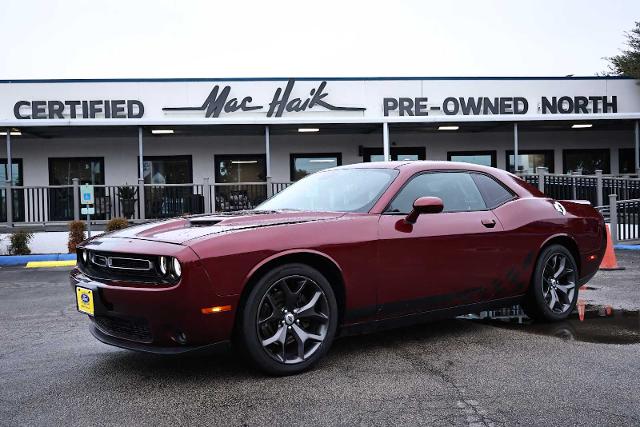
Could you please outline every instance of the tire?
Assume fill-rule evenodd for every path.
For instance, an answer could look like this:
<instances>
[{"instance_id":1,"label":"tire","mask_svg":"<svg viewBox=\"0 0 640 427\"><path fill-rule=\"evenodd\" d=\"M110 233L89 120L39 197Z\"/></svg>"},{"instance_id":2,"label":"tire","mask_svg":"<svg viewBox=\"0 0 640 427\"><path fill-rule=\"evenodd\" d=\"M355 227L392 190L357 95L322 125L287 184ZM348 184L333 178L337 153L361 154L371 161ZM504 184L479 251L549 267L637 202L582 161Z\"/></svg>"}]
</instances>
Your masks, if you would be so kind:
<instances>
[{"instance_id":1,"label":"tire","mask_svg":"<svg viewBox=\"0 0 640 427\"><path fill-rule=\"evenodd\" d=\"M531 284L522 306L526 314L535 320L544 321L558 321L566 319L574 310L578 299L578 270L574 258L568 249L561 245L552 245L543 249L537 260Z\"/></svg>"},{"instance_id":2,"label":"tire","mask_svg":"<svg viewBox=\"0 0 640 427\"><path fill-rule=\"evenodd\" d=\"M305 264L287 264L275 268L261 277L250 292L241 314L238 341L247 358L259 369L268 374L281 376L299 373L310 368L326 354L335 336L338 320L338 308L334 292L329 282L319 271Z\"/></svg>"}]
</instances>

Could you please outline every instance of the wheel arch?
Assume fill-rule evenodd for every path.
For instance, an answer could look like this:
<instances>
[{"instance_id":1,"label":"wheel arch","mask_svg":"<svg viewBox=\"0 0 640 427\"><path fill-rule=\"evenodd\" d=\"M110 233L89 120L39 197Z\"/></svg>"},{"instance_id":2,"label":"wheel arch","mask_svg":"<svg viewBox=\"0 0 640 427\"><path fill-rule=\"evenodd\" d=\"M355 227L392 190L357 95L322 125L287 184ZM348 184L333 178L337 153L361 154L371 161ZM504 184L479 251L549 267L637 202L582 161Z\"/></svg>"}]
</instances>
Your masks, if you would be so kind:
<instances>
[{"instance_id":1,"label":"wheel arch","mask_svg":"<svg viewBox=\"0 0 640 427\"><path fill-rule=\"evenodd\" d=\"M581 265L581 261L580 252L578 246L576 242L572 237L567 234L556 234L556 235L549 237L541 246L538 251L538 258L543 250L549 246L554 244L558 244L567 248L574 258L574 262L575 261L578 268L578 277L580 277L580 273L582 269Z\"/></svg>"},{"instance_id":2,"label":"wheel arch","mask_svg":"<svg viewBox=\"0 0 640 427\"><path fill-rule=\"evenodd\" d=\"M249 273L245 279L241 294L238 303L238 308L234 322L236 327L249 294L257 282L269 271L281 265L295 263L304 264L316 269L326 277L330 284L334 292L338 306L338 327L342 322L346 305L346 294L344 278L342 270L336 261L327 255L321 252L312 250L292 250L273 255L260 262Z\"/></svg>"}]
</instances>

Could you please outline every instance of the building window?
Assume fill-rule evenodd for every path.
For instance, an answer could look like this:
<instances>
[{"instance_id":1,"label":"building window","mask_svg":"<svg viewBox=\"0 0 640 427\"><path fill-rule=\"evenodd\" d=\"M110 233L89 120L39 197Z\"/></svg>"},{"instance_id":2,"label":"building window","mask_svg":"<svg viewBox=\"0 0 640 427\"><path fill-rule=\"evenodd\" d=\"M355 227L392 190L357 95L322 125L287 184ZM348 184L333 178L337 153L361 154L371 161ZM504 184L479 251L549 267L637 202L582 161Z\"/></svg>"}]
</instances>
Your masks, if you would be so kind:
<instances>
[{"instance_id":1,"label":"building window","mask_svg":"<svg viewBox=\"0 0 640 427\"><path fill-rule=\"evenodd\" d=\"M12 158L12 185L17 186L23 186L23 180L22 159ZM7 160L6 158L4 159L0 159L0 182L5 183L8 177Z\"/></svg>"},{"instance_id":2,"label":"building window","mask_svg":"<svg viewBox=\"0 0 640 427\"><path fill-rule=\"evenodd\" d=\"M619 151L619 174L635 174L637 167L635 163L635 148L620 148Z\"/></svg>"},{"instance_id":3,"label":"building window","mask_svg":"<svg viewBox=\"0 0 640 427\"><path fill-rule=\"evenodd\" d=\"M451 161L469 163L486 166L496 167L496 160L497 156L496 151L457 151L453 152L447 152L447 160Z\"/></svg>"},{"instance_id":4,"label":"building window","mask_svg":"<svg viewBox=\"0 0 640 427\"><path fill-rule=\"evenodd\" d=\"M105 180L104 173L104 158L49 158L49 185L71 185L73 178L79 178L81 184L104 185Z\"/></svg>"},{"instance_id":5,"label":"building window","mask_svg":"<svg viewBox=\"0 0 640 427\"><path fill-rule=\"evenodd\" d=\"M89 184L103 186L95 188L94 193L96 203L105 198L105 183L104 158L49 158L49 185L56 185L69 186L73 184L73 179L78 178L81 184ZM49 212L49 219L53 221L66 221L74 219L74 205L73 188L69 187L63 188L54 188L50 189L49 194L48 206ZM93 217L96 219L105 219L104 214L100 215L98 214Z\"/></svg>"},{"instance_id":6,"label":"building window","mask_svg":"<svg viewBox=\"0 0 640 427\"><path fill-rule=\"evenodd\" d=\"M339 166L342 164L342 158L341 153L334 153L324 154L318 153L310 154L307 153L303 154L290 154L290 177L291 181L296 181L308 175L329 168Z\"/></svg>"},{"instance_id":7,"label":"building window","mask_svg":"<svg viewBox=\"0 0 640 427\"><path fill-rule=\"evenodd\" d=\"M143 176L145 184L176 184L191 183L193 179L192 176L192 156L145 156L143 163Z\"/></svg>"},{"instance_id":8,"label":"building window","mask_svg":"<svg viewBox=\"0 0 640 427\"><path fill-rule=\"evenodd\" d=\"M426 152L424 147L390 147L390 156L392 161L409 161L426 160ZM379 148L364 148L362 153L364 162L373 162L384 161L383 148Z\"/></svg>"},{"instance_id":9,"label":"building window","mask_svg":"<svg viewBox=\"0 0 640 427\"><path fill-rule=\"evenodd\" d=\"M565 173L594 174L596 170L601 170L606 174L610 173L610 149L568 149L563 151L563 168Z\"/></svg>"},{"instance_id":10,"label":"building window","mask_svg":"<svg viewBox=\"0 0 640 427\"><path fill-rule=\"evenodd\" d=\"M266 181L266 155L216 155L214 160L215 166L215 180L217 184L261 183ZM231 211L252 209L266 199L267 193L266 185L262 184L221 185L216 186L215 197L215 211Z\"/></svg>"},{"instance_id":11,"label":"building window","mask_svg":"<svg viewBox=\"0 0 640 427\"><path fill-rule=\"evenodd\" d=\"M533 174L537 172L537 167L547 167L550 173L554 173L554 150L519 150L518 156L519 172L529 174ZM514 173L514 150L506 150L506 163L508 166L507 171Z\"/></svg>"},{"instance_id":12,"label":"building window","mask_svg":"<svg viewBox=\"0 0 640 427\"><path fill-rule=\"evenodd\" d=\"M215 177L216 183L262 182L266 181L266 155L215 155Z\"/></svg>"},{"instance_id":13,"label":"building window","mask_svg":"<svg viewBox=\"0 0 640 427\"><path fill-rule=\"evenodd\" d=\"M13 218L13 222L21 222L25 220L24 217L25 212L24 207L24 191L20 189L12 190ZM12 158L12 186L23 186L23 178L22 159ZM7 158L3 159L0 159L0 182L4 184L8 178ZM7 217L6 207L7 206L4 192L1 197L0 200L0 221L5 222Z\"/></svg>"}]
</instances>

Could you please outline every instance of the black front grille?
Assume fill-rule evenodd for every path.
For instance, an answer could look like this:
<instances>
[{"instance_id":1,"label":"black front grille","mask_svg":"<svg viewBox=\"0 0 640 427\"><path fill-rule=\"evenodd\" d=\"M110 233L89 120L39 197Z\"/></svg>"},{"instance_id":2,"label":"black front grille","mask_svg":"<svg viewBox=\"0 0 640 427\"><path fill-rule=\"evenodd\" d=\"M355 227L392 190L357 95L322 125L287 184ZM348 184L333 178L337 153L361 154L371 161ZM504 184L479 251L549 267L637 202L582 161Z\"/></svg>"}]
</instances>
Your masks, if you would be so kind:
<instances>
[{"instance_id":1,"label":"black front grille","mask_svg":"<svg viewBox=\"0 0 640 427\"><path fill-rule=\"evenodd\" d=\"M144 343L152 343L152 335L147 321L143 319L131 318L124 318L109 316L96 316L94 321L98 329L105 334L118 338Z\"/></svg>"},{"instance_id":2,"label":"black front grille","mask_svg":"<svg viewBox=\"0 0 640 427\"><path fill-rule=\"evenodd\" d=\"M108 265L110 268L123 269L144 271L151 270L154 265L148 260L136 258L114 257L108 257Z\"/></svg>"},{"instance_id":3,"label":"black front grille","mask_svg":"<svg viewBox=\"0 0 640 427\"><path fill-rule=\"evenodd\" d=\"M137 282L146 284L161 285L171 285L175 283L175 279L171 275L162 274L159 270L159 257L154 255L129 254L125 253L88 250L86 252L86 262L83 256L83 249L79 249L78 254L78 266L80 270L88 276L95 279L119 282Z\"/></svg>"}]
</instances>

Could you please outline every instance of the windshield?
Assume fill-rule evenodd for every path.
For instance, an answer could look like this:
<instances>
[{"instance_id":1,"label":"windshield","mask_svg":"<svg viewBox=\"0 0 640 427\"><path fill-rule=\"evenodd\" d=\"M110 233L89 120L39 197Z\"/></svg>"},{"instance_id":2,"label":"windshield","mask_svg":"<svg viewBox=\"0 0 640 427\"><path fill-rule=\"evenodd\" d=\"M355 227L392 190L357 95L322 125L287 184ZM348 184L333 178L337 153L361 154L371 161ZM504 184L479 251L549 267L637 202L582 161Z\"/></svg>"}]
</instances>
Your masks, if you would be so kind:
<instances>
[{"instance_id":1,"label":"windshield","mask_svg":"<svg viewBox=\"0 0 640 427\"><path fill-rule=\"evenodd\" d=\"M356 212L368 212L382 194L397 175L399 171L390 169L355 169L339 169L323 171L307 176L258 206L255 210L293 210L316 211Z\"/></svg>"}]
</instances>

